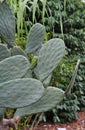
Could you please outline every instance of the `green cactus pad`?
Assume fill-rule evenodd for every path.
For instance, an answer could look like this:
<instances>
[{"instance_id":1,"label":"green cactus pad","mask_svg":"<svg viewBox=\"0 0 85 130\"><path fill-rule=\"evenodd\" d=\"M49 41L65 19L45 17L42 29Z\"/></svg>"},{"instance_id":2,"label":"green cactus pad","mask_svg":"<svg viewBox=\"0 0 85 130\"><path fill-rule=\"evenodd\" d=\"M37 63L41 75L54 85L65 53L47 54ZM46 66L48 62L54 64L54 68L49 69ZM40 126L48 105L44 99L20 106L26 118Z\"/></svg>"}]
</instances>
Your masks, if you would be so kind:
<instances>
[{"instance_id":1,"label":"green cactus pad","mask_svg":"<svg viewBox=\"0 0 85 130\"><path fill-rule=\"evenodd\" d=\"M44 91L44 88L41 82L37 80L29 78L24 78L26 79L19 79L13 80L6 82L0 84L0 107L9 108L17 108L26 106L33 103L34 102L36 102L42 95Z\"/></svg>"},{"instance_id":2,"label":"green cactus pad","mask_svg":"<svg viewBox=\"0 0 85 130\"><path fill-rule=\"evenodd\" d=\"M13 46L15 47L11 48L11 54L12 56L17 55L22 55L26 57L27 57L27 56L23 50L19 47L17 46Z\"/></svg>"},{"instance_id":3,"label":"green cactus pad","mask_svg":"<svg viewBox=\"0 0 85 130\"><path fill-rule=\"evenodd\" d=\"M10 80L12 80L18 78L19 78L25 75L26 71L30 68L30 62L29 64L28 59L23 56L19 55L15 56L14 56L7 58L0 62L0 83L3 82Z\"/></svg>"},{"instance_id":4,"label":"green cactus pad","mask_svg":"<svg viewBox=\"0 0 85 130\"><path fill-rule=\"evenodd\" d=\"M10 52L6 46L7 45L0 44L0 61L1 61L6 58L7 58L11 55Z\"/></svg>"},{"instance_id":5,"label":"green cactus pad","mask_svg":"<svg viewBox=\"0 0 85 130\"><path fill-rule=\"evenodd\" d=\"M40 80L43 80L51 74L52 72L57 66L61 60L64 54L65 48L64 41L60 39L56 38L49 40L47 44L46 44L40 49L39 53L39 57L36 69L35 68L35 73Z\"/></svg>"},{"instance_id":6,"label":"green cactus pad","mask_svg":"<svg viewBox=\"0 0 85 130\"><path fill-rule=\"evenodd\" d=\"M5 43L9 43L7 44L12 46L14 44L15 36L15 20L13 15L11 11L11 10L6 2L7 1L5 1L1 3L0 6L0 36L7 42Z\"/></svg>"},{"instance_id":7,"label":"green cactus pad","mask_svg":"<svg viewBox=\"0 0 85 130\"><path fill-rule=\"evenodd\" d=\"M53 87L48 87L45 91L43 95L40 99L41 100L39 100L36 102L26 107L18 109L17 110L14 116L16 117L17 116L23 116L27 115L34 114L47 111L51 109L61 102L64 96L64 91L63 91L60 89Z\"/></svg>"},{"instance_id":8,"label":"green cactus pad","mask_svg":"<svg viewBox=\"0 0 85 130\"><path fill-rule=\"evenodd\" d=\"M26 52L27 54L33 52L34 52L39 48L41 47L42 43L44 40L45 35L46 31L45 33L45 27L39 23L35 23L37 24L34 24L29 33L28 41L26 45Z\"/></svg>"}]
</instances>

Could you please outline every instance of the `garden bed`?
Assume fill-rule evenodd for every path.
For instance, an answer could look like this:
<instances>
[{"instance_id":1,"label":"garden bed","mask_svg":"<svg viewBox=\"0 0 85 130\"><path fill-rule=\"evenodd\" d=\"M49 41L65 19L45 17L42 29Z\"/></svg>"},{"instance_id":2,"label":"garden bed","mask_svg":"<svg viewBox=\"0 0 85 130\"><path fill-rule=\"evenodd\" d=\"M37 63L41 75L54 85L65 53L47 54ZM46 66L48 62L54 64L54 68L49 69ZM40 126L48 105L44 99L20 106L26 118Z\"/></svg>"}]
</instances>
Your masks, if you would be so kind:
<instances>
[{"instance_id":1,"label":"garden bed","mask_svg":"<svg viewBox=\"0 0 85 130\"><path fill-rule=\"evenodd\" d=\"M78 113L79 117L78 120L68 123L63 124L59 123L51 124L47 123L43 123L42 125L42 123L35 129L38 130L61 130L59 128L64 128L62 130L85 130L85 111L81 112Z\"/></svg>"}]
</instances>

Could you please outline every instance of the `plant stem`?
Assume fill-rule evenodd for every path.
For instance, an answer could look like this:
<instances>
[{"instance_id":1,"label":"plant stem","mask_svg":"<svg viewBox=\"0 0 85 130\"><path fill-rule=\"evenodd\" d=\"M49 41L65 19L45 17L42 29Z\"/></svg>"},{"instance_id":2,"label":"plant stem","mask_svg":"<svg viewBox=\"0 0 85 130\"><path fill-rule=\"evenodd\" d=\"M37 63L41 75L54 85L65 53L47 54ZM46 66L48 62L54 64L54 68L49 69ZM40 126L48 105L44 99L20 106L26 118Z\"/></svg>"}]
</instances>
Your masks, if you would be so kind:
<instances>
[{"instance_id":1,"label":"plant stem","mask_svg":"<svg viewBox=\"0 0 85 130\"><path fill-rule=\"evenodd\" d=\"M75 67L75 69L73 73L73 75L69 84L66 91L65 90L65 95L68 95L66 94L71 93L71 89L72 89L74 84L77 73L80 62L80 60L79 58Z\"/></svg>"}]
</instances>

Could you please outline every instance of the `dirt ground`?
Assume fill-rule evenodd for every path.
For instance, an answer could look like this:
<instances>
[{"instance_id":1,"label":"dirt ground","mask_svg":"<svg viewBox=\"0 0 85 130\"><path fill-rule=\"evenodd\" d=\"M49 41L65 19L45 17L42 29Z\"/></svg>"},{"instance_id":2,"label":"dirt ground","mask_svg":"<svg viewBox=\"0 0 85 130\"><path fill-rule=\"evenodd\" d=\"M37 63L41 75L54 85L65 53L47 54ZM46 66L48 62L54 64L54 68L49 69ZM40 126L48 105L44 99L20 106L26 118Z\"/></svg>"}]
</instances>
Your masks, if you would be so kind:
<instances>
[{"instance_id":1,"label":"dirt ground","mask_svg":"<svg viewBox=\"0 0 85 130\"><path fill-rule=\"evenodd\" d=\"M79 116L78 120L74 121L70 123L60 124L62 123L49 124L50 123L39 124L37 128L34 130L85 130L85 111L77 113L79 114Z\"/></svg>"}]
</instances>

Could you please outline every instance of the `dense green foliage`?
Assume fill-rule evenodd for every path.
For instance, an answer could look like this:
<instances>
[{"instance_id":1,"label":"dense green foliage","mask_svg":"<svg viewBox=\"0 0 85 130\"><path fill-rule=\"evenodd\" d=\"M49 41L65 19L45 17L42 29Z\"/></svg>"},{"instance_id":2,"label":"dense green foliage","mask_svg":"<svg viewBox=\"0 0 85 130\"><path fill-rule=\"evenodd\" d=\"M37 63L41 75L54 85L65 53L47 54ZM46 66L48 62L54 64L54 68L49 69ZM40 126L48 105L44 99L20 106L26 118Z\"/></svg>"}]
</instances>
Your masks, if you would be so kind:
<instances>
[{"instance_id":1,"label":"dense green foliage","mask_svg":"<svg viewBox=\"0 0 85 130\"><path fill-rule=\"evenodd\" d=\"M43 0L37 1L33 0L17 1L14 2L13 0L10 1L8 0L11 6L14 11L16 17L17 33L20 36L24 36L24 34L27 36L29 30L32 25L37 22L40 23L44 24L46 27L46 31L50 32L50 37L55 36L53 37L58 37L63 38L70 54L76 52L76 53L84 51L85 45L84 40L85 42L85 33L84 35L85 27L85 22L84 24L85 18L85 3L79 0L75 0L67 1L65 0L61 1L55 0L51 1L49 0L41 1Z\"/></svg>"},{"instance_id":2,"label":"dense green foliage","mask_svg":"<svg viewBox=\"0 0 85 130\"><path fill-rule=\"evenodd\" d=\"M58 37L58 35L63 38L68 49L70 54L73 54L71 53L76 54L74 53L78 54L78 52L81 53L83 53L85 50L85 23L84 24L85 18L85 12L84 7L85 9L85 4L79 1L72 0L70 1L66 1L66 3L62 2L60 4L60 13L58 9L55 10L59 12L57 13L60 15L58 16L53 15L55 18L57 22L55 26L54 26L56 34L53 34ZM59 23L59 16L62 18L62 21L61 18Z\"/></svg>"},{"instance_id":3,"label":"dense green foliage","mask_svg":"<svg viewBox=\"0 0 85 130\"><path fill-rule=\"evenodd\" d=\"M55 31L54 37L59 37L63 38L67 47L68 54L67 55L67 63L65 63L65 65L64 69L62 73L62 76L64 79L65 75L65 73L67 78L66 82L62 80L64 82L60 82L59 88L63 86L63 90L65 87L64 87L66 83L70 79L71 73L67 72L67 74L64 72L66 71L68 67L68 70L72 71L72 70L69 66L69 65L73 68L74 65L77 58L80 58L81 60L80 68L78 72L77 78L73 89L70 95L65 98L61 105L58 109L58 112L53 112L54 114L54 121L58 121L56 120L58 119L63 122L67 120L68 121L70 121L77 118L77 111L80 110L84 109L85 110L85 90L85 77L84 79L85 71L85 35L85 22L84 24L85 18L85 4L79 1L72 0L70 1L66 1L59 3L61 8L59 13L61 14L58 16L52 15L56 17L57 21L54 27ZM59 22L59 16L61 16L62 20L60 19L61 22ZM58 114L62 112L60 111L63 111L62 114ZM58 80L57 80L58 83L60 81ZM59 11L58 9L55 10ZM57 77L57 75L54 76ZM69 61L70 58L70 63ZM64 73L64 77L63 76ZM56 79L54 80L56 81ZM57 111L56 109L55 111Z\"/></svg>"}]
</instances>

